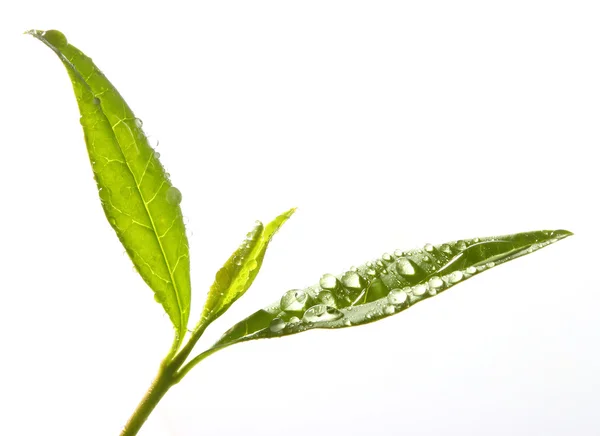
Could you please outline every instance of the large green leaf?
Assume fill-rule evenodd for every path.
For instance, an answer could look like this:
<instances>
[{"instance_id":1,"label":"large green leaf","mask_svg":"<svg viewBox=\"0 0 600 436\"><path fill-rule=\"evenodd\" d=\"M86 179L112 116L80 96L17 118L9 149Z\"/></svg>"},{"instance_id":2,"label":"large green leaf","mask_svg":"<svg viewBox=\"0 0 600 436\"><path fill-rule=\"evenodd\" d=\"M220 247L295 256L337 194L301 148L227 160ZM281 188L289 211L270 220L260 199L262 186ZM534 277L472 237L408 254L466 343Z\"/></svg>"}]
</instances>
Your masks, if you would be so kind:
<instances>
[{"instance_id":1,"label":"large green leaf","mask_svg":"<svg viewBox=\"0 0 600 436\"><path fill-rule=\"evenodd\" d=\"M208 322L212 322L221 315L238 299L249 289L260 269L268 245L272 237L277 231L291 216L296 210L291 209L276 218L265 227L261 222L257 222L253 230L247 234L247 237L217 273L208 295L203 312L202 319Z\"/></svg>"},{"instance_id":2,"label":"large green leaf","mask_svg":"<svg viewBox=\"0 0 600 436\"><path fill-rule=\"evenodd\" d=\"M264 309L258 311L235 325L211 348L198 357L201 358L232 344L256 339L280 337L318 328L343 328L372 322L396 314L421 301L436 295L451 287L495 266L530 253L571 235L567 230L537 231L504 236L461 240L435 246L428 244L422 248L403 252L397 250L392 254L385 253L379 258L337 276L326 274L321 277L319 283L302 290L297 289L286 292L280 300Z\"/></svg>"},{"instance_id":3,"label":"large green leaf","mask_svg":"<svg viewBox=\"0 0 600 436\"><path fill-rule=\"evenodd\" d=\"M188 243L180 207L181 193L171 183L141 127L141 121L137 118L118 92L87 55L68 43L64 35L56 30L45 31L33 30L29 33L49 46L58 56L66 68L72 83L79 108L87 148L95 179L97 183L102 206L109 221L141 276L154 292L156 300L161 303L176 329L180 343L187 329L191 298Z\"/></svg>"}]
</instances>

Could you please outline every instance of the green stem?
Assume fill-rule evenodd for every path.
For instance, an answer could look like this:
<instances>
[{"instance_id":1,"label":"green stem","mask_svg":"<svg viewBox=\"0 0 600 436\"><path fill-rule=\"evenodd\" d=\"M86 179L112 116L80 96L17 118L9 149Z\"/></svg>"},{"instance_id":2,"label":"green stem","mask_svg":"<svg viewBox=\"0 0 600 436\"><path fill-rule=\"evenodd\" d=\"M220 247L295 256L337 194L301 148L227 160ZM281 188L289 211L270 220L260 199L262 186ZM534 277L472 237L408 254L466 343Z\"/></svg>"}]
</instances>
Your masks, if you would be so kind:
<instances>
[{"instance_id":1,"label":"green stem","mask_svg":"<svg viewBox=\"0 0 600 436\"><path fill-rule=\"evenodd\" d=\"M173 384L173 372L170 367L162 365L157 375L149 389L141 401L133 414L121 432L121 436L133 436L137 434L151 413L162 398Z\"/></svg>"},{"instance_id":2,"label":"green stem","mask_svg":"<svg viewBox=\"0 0 600 436\"><path fill-rule=\"evenodd\" d=\"M178 383L185 374L178 374L177 371L181 367L208 326L211 322L199 323L186 345L176 354L179 341L176 337L173 346L167 356L163 361L157 375L146 393L123 429L120 436L135 436L139 431L151 413L159 402L172 386ZM185 373L189 371L190 367Z\"/></svg>"}]
</instances>

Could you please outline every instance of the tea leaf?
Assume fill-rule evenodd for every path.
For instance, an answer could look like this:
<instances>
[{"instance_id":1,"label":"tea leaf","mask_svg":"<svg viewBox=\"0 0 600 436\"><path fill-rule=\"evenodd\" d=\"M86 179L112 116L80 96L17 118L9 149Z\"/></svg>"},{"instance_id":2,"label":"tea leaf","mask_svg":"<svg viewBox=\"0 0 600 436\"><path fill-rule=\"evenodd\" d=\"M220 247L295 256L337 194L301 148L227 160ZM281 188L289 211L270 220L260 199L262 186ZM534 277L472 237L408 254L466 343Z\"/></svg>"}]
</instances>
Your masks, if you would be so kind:
<instances>
[{"instance_id":1,"label":"tea leaf","mask_svg":"<svg viewBox=\"0 0 600 436\"><path fill-rule=\"evenodd\" d=\"M248 233L246 238L239 247L217 273L208 295L203 312L202 318L209 323L221 316L227 309L249 289L259 271L270 240L277 231L291 216L295 212L295 208L280 215L265 227L258 221L252 231Z\"/></svg>"},{"instance_id":2,"label":"tea leaf","mask_svg":"<svg viewBox=\"0 0 600 436\"><path fill-rule=\"evenodd\" d=\"M142 124L116 90L90 58L69 43L63 34L55 30L44 31L32 30L29 33L49 46L58 56L66 68L72 83L79 109L88 153L99 192L101 203L107 218L143 279L155 293L155 299L160 302L173 323L180 343L186 332L191 300L188 244L180 208L181 194L172 184L142 129Z\"/></svg>"},{"instance_id":3,"label":"tea leaf","mask_svg":"<svg viewBox=\"0 0 600 436\"><path fill-rule=\"evenodd\" d=\"M423 248L404 252L397 251L392 254L383 254L380 258L337 276L325 273L317 284L302 290L297 289L286 292L281 300L262 310L256 312L227 331L213 347L200 355L198 360L216 351L232 344L256 339L280 337L318 328L344 328L372 322L398 313L421 301L436 295L451 287L495 266L535 251L573 234L564 230L550 231L537 231L504 236L461 240L435 246L428 244Z\"/></svg>"}]
</instances>

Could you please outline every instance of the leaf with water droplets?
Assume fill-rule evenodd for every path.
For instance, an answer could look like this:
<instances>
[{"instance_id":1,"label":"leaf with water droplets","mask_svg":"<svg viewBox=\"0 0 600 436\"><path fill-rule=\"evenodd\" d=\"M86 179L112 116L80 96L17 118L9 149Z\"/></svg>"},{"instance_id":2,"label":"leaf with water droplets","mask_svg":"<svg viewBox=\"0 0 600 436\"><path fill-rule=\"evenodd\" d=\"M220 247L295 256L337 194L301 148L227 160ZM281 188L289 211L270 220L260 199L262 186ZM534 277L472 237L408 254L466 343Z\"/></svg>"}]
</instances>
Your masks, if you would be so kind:
<instances>
[{"instance_id":1,"label":"leaf with water droplets","mask_svg":"<svg viewBox=\"0 0 600 436\"><path fill-rule=\"evenodd\" d=\"M379 259L336 276L329 274L323 275L317 284L302 290L288 291L281 300L266 308L256 312L227 331L214 346L201 355L207 355L232 344L256 339L279 337L317 328L341 328L369 323L396 314L417 303L442 292L454 285L490 268L530 253L571 235L567 230L537 231L503 236L462 240L435 246L428 243L423 249L405 251L396 250L393 256L386 253Z\"/></svg>"},{"instance_id":2,"label":"leaf with water droplets","mask_svg":"<svg viewBox=\"0 0 600 436\"><path fill-rule=\"evenodd\" d=\"M278 230L291 216L295 211L295 207L282 214L272 221L266 227L258 221L252 231L248 233L246 238L239 247L231 256L217 273L214 282L209 291L202 315L203 323L210 323L220 316L238 299L249 289L259 271L270 240Z\"/></svg>"},{"instance_id":3,"label":"leaf with water droplets","mask_svg":"<svg viewBox=\"0 0 600 436\"><path fill-rule=\"evenodd\" d=\"M43 31L31 30L30 34L43 42L56 53L66 68L72 83L79 108L87 149L100 196L102 206L109 222L117 234L138 272L153 291L174 325L180 344L186 332L191 300L191 292L188 243L180 207L181 193L171 183L142 129L142 124L114 87L88 56L69 44L65 36L56 30Z\"/></svg>"}]
</instances>

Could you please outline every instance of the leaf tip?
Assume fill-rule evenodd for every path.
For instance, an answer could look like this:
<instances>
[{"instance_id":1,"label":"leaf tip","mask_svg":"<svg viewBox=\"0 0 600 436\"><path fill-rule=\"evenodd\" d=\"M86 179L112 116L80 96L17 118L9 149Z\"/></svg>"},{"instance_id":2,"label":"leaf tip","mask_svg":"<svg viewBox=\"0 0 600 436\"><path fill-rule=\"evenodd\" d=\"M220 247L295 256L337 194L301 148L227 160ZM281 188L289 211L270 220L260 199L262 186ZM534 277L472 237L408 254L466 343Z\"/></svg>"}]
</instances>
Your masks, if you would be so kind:
<instances>
[{"instance_id":1,"label":"leaf tip","mask_svg":"<svg viewBox=\"0 0 600 436\"><path fill-rule=\"evenodd\" d=\"M25 31L24 34L28 34L38 39L48 45L54 49L63 49L68 45L68 41L65 35L61 32L57 30L53 29L48 30L44 31L40 30L32 29L31 30Z\"/></svg>"},{"instance_id":2,"label":"leaf tip","mask_svg":"<svg viewBox=\"0 0 600 436\"><path fill-rule=\"evenodd\" d=\"M296 212L297 208L298 207L292 207L292 208L285 212L283 215L288 219Z\"/></svg>"},{"instance_id":3,"label":"leaf tip","mask_svg":"<svg viewBox=\"0 0 600 436\"><path fill-rule=\"evenodd\" d=\"M553 231L553 235L558 239L562 239L574 235L574 233L570 231L562 229L561 229Z\"/></svg>"}]
</instances>

